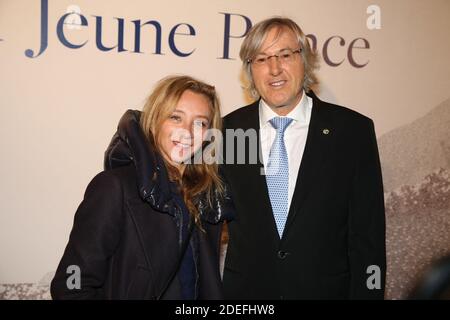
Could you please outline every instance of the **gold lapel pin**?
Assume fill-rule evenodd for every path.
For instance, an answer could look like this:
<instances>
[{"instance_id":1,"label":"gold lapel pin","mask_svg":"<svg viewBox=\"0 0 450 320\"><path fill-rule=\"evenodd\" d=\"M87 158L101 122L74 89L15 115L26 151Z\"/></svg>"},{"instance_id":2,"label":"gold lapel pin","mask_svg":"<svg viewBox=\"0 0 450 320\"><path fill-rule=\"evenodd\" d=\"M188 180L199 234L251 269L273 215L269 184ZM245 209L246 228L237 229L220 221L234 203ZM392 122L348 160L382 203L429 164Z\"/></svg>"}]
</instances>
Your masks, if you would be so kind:
<instances>
[{"instance_id":1,"label":"gold lapel pin","mask_svg":"<svg viewBox=\"0 0 450 320\"><path fill-rule=\"evenodd\" d=\"M322 133L323 131L323 134L328 135L330 132L330 130L326 128L327 129L323 129Z\"/></svg>"}]
</instances>

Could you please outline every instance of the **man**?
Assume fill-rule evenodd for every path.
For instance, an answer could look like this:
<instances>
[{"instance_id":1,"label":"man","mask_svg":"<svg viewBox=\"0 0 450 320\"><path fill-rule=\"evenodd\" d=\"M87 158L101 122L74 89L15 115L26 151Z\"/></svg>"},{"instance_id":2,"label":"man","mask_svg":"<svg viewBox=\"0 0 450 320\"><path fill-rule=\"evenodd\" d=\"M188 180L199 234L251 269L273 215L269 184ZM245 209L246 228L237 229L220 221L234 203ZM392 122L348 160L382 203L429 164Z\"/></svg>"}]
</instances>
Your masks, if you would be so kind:
<instances>
[{"instance_id":1,"label":"man","mask_svg":"<svg viewBox=\"0 0 450 320\"><path fill-rule=\"evenodd\" d=\"M382 299L384 295L385 271L385 224L383 190L379 159L373 123L369 118L349 109L321 101L310 89L316 81L314 74L317 58L312 51L304 34L297 24L290 19L275 17L258 23L250 30L242 44L240 55L253 93L261 99L224 117L224 132L240 129L257 132L257 150L262 154L262 162L251 163L253 146L251 139L246 139L244 151L225 134L225 164L222 169L236 206L236 217L229 225L229 240L223 278L225 297L229 299ZM244 165L237 160L240 156L246 159ZM230 151L233 155L230 162Z\"/></svg>"}]
</instances>

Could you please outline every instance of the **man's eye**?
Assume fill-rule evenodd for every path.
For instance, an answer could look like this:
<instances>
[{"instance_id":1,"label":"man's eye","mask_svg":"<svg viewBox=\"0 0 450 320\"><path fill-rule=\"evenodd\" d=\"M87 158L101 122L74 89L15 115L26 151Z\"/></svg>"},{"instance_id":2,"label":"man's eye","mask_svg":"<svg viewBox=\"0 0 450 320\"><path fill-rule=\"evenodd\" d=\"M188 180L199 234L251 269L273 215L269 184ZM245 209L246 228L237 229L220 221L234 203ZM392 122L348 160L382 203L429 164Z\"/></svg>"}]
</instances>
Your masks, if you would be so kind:
<instances>
[{"instance_id":1,"label":"man's eye","mask_svg":"<svg viewBox=\"0 0 450 320\"><path fill-rule=\"evenodd\" d=\"M263 63L265 62L267 58L265 57L257 57L255 60L256 63Z\"/></svg>"},{"instance_id":2,"label":"man's eye","mask_svg":"<svg viewBox=\"0 0 450 320\"><path fill-rule=\"evenodd\" d=\"M289 59L291 57L291 53L282 53L281 56L283 59Z\"/></svg>"}]
</instances>

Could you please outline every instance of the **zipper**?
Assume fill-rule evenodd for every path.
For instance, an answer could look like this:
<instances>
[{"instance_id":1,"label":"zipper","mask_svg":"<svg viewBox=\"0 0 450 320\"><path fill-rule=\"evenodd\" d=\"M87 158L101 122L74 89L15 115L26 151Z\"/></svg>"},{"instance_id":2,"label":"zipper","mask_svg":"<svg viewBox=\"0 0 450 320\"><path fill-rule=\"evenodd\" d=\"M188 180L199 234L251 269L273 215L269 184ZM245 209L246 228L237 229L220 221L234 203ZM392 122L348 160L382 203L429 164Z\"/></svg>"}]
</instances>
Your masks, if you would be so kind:
<instances>
[{"instance_id":1,"label":"zipper","mask_svg":"<svg viewBox=\"0 0 450 320\"><path fill-rule=\"evenodd\" d=\"M199 241L197 237L199 235L196 233L194 233L195 230L191 231L193 232L191 239L190 244L190 246L192 250L194 263L195 271L195 276L194 295L196 300L198 297L198 284L199 280L198 267L198 259L199 259L197 247L198 241Z\"/></svg>"},{"instance_id":2,"label":"zipper","mask_svg":"<svg viewBox=\"0 0 450 320\"><path fill-rule=\"evenodd\" d=\"M178 223L179 221L178 230L179 238L178 240L180 253L183 241L183 212L182 214L181 210L178 210L177 216L178 214L179 218ZM178 205L177 208L179 208Z\"/></svg>"}]
</instances>

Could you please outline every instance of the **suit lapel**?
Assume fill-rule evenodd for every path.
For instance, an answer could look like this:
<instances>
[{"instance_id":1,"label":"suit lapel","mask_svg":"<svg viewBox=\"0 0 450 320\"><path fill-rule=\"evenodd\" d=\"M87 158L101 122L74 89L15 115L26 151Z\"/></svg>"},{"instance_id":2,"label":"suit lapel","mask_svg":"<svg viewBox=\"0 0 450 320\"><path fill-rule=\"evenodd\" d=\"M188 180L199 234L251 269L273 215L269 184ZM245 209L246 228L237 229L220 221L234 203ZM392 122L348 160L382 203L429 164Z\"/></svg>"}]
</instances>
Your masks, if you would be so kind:
<instances>
[{"instance_id":1,"label":"suit lapel","mask_svg":"<svg viewBox=\"0 0 450 320\"><path fill-rule=\"evenodd\" d=\"M277 229L275 220L273 214L266 181L266 178L264 174L264 166L262 162L261 149L260 129L259 108L259 100L252 104L249 109L250 111L248 115L242 119L242 123L240 127L245 131L249 129L256 129L257 137L258 159L257 164L246 164L245 167L242 178L247 179L252 183L252 189L255 190L254 194L260 195L255 203L255 212L259 215L258 219L263 220L272 225L271 231L274 241L278 241L280 240ZM249 150L253 147L246 144L246 162L249 158Z\"/></svg>"},{"instance_id":2,"label":"suit lapel","mask_svg":"<svg viewBox=\"0 0 450 320\"><path fill-rule=\"evenodd\" d=\"M251 166L251 173L253 178L255 182L256 193L262 196L258 199L259 207L259 212L263 215L263 219L265 218L272 227L270 228L272 235L273 240L278 242L280 239L277 228L275 219L273 213L269 195L265 173L265 169L262 161L258 160L258 164ZM258 131L257 129L258 137L258 149L260 153L261 151L260 131L259 124L259 113L258 115ZM261 155L258 159L262 159Z\"/></svg>"},{"instance_id":3,"label":"suit lapel","mask_svg":"<svg viewBox=\"0 0 450 320\"><path fill-rule=\"evenodd\" d=\"M333 136L333 125L331 119L327 116L322 107L323 103L312 92L308 95L313 98L313 104L311 118L304 152L300 166L287 220L284 233L287 234L295 218L312 188L321 169L322 164L329 150Z\"/></svg>"},{"instance_id":4,"label":"suit lapel","mask_svg":"<svg viewBox=\"0 0 450 320\"><path fill-rule=\"evenodd\" d=\"M178 231L175 223L169 214L154 211L148 203L139 198L134 198L127 201L128 208L135 226L138 238L143 250L143 255L147 264L146 268L149 268L155 277L155 287L157 294L160 291L176 265L179 250L180 250L177 239L178 235ZM166 238L170 239L170 241L159 241ZM162 258L154 258L156 257L164 257Z\"/></svg>"}]
</instances>

